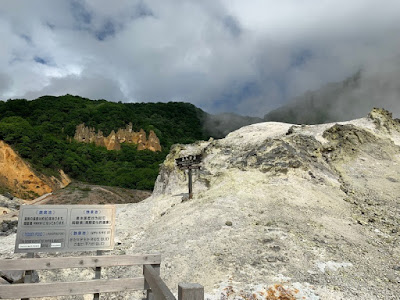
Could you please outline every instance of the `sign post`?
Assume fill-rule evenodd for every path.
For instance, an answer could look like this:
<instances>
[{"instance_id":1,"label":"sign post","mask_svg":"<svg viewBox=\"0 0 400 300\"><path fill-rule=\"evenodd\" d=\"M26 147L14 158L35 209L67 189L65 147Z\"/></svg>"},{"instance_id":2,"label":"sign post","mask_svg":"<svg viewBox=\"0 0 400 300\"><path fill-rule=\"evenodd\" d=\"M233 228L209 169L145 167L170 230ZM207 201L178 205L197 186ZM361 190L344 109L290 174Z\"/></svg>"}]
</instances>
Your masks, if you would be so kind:
<instances>
[{"instance_id":1,"label":"sign post","mask_svg":"<svg viewBox=\"0 0 400 300\"><path fill-rule=\"evenodd\" d=\"M115 205L27 205L20 208L17 233L15 247L15 253L56 252L88 251L105 250L112 250L114 246Z\"/></svg>"},{"instance_id":2,"label":"sign post","mask_svg":"<svg viewBox=\"0 0 400 300\"><path fill-rule=\"evenodd\" d=\"M112 250L114 247L115 205L25 205L20 207L15 247L14 253L27 253L28 258L33 258L35 252L56 252L79 251L97 251L97 255L101 255L103 250ZM25 283L30 282L32 271L28 270L25 274ZM96 266L95 275L95 279L100 279L101 273L101 268ZM94 293L94 300L99 300L99 293ZM25 298L22 300L29 300Z\"/></svg>"},{"instance_id":3,"label":"sign post","mask_svg":"<svg viewBox=\"0 0 400 300\"><path fill-rule=\"evenodd\" d=\"M202 157L201 155L190 155L190 156L178 158L176 161L177 166L182 170L188 170L188 183L189 195L189 199L193 198L192 177L192 170L195 169L200 169L200 165Z\"/></svg>"}]
</instances>

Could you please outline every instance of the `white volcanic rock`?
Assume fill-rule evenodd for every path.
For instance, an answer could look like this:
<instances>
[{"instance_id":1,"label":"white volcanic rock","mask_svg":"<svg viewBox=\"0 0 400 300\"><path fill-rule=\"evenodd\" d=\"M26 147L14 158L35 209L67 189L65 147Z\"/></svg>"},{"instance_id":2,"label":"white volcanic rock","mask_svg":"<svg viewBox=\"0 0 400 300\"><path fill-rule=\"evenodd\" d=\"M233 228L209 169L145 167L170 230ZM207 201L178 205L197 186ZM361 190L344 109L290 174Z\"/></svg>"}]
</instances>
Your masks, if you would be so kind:
<instances>
[{"instance_id":1,"label":"white volcanic rock","mask_svg":"<svg viewBox=\"0 0 400 300\"><path fill-rule=\"evenodd\" d=\"M399 285L399 247L400 185L399 124L383 111L375 110L369 118L335 124L305 126L277 123L254 124L231 133L225 139L174 146L163 165L152 197L139 204L129 205L121 209L118 220L119 230L124 242L133 245L126 251L139 252L154 251L163 253L163 275L170 287L175 287L180 280L202 283L210 297L219 298L222 293L235 297L264 293L275 284L282 284L298 300L306 294L306 299L395 299ZM194 174L194 199L186 201L187 175L175 167L175 158L192 154L203 154L202 168ZM377 126L377 115L382 124Z\"/></svg>"},{"instance_id":2,"label":"white volcanic rock","mask_svg":"<svg viewBox=\"0 0 400 300\"><path fill-rule=\"evenodd\" d=\"M117 222L117 239L120 243L112 253L162 253L161 276L176 295L178 282L196 282L204 285L207 299L398 299L400 272L399 220L400 216L400 124L384 111L375 109L368 118L337 124L306 126L277 123L264 123L247 126L228 135L225 139L200 142L190 145L175 145L163 164L152 196L138 204L118 205ZM175 166L175 158L192 154L203 154L201 170L194 171L194 199L187 200L187 175ZM0 247L2 256L11 256L11 247ZM107 270L103 274L111 277L123 269L117 271ZM130 294L121 293L118 299L131 299Z\"/></svg>"}]
</instances>

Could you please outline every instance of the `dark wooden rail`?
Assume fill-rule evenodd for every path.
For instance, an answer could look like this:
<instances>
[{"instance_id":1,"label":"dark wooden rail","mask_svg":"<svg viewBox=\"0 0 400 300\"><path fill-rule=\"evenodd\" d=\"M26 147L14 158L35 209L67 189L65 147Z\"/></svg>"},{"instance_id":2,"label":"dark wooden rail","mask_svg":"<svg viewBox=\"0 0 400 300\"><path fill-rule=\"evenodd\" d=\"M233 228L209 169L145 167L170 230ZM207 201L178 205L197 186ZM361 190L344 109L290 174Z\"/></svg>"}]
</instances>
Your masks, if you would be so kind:
<instances>
[{"instance_id":1,"label":"dark wooden rail","mask_svg":"<svg viewBox=\"0 0 400 300\"><path fill-rule=\"evenodd\" d=\"M148 295L148 299L161 300L175 300L175 297L162 280L160 276L161 255L148 254L146 255L99 256L71 257L47 258L33 258L5 260L0 260L0 270L32 270L55 269L78 268L94 268L116 266L120 266L143 265L143 276L134 278L102 279L68 282L40 283L10 284L0 285L0 299L15 299L54 296L61 296L123 291L128 290L147 290ZM180 295L186 293L181 293L182 288L187 290L187 297L178 297L182 300L194 299L191 295L191 290L181 286L181 283L179 286ZM199 294L197 289L196 300L201 298L201 293L204 295L204 291Z\"/></svg>"},{"instance_id":2,"label":"dark wooden rail","mask_svg":"<svg viewBox=\"0 0 400 300\"><path fill-rule=\"evenodd\" d=\"M150 289L154 296L154 300L164 299L167 300L175 300L174 296L168 288L160 277L158 272L150 265L144 265L143 268L144 277L150 288ZM150 297L148 296L148 298L152 298Z\"/></svg>"}]
</instances>

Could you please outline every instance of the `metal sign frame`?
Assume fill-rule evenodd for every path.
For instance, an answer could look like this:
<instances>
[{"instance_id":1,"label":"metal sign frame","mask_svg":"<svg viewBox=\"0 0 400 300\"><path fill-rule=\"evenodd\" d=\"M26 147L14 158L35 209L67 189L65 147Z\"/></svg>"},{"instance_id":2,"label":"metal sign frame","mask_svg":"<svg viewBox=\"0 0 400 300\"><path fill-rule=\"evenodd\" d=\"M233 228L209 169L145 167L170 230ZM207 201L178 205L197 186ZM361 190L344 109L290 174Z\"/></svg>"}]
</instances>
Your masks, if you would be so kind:
<instances>
[{"instance_id":1,"label":"metal sign frame","mask_svg":"<svg viewBox=\"0 0 400 300\"><path fill-rule=\"evenodd\" d=\"M192 174L192 170L195 169L200 169L200 164L202 160L202 156L203 155L200 154L196 155L192 155L175 159L177 165L179 169L184 170L188 170L188 181L189 199L193 199L193 195Z\"/></svg>"},{"instance_id":2,"label":"metal sign frame","mask_svg":"<svg viewBox=\"0 0 400 300\"><path fill-rule=\"evenodd\" d=\"M200 155L192 155L175 159L177 166L181 169L189 169L200 168L200 166L197 166L201 163L202 159L202 155L198 154Z\"/></svg>"},{"instance_id":3,"label":"metal sign frame","mask_svg":"<svg viewBox=\"0 0 400 300\"><path fill-rule=\"evenodd\" d=\"M18 226L14 253L58 252L86 251L107 250L112 250L114 246L115 222L115 205L23 205L20 209L18 221Z\"/></svg>"}]
</instances>

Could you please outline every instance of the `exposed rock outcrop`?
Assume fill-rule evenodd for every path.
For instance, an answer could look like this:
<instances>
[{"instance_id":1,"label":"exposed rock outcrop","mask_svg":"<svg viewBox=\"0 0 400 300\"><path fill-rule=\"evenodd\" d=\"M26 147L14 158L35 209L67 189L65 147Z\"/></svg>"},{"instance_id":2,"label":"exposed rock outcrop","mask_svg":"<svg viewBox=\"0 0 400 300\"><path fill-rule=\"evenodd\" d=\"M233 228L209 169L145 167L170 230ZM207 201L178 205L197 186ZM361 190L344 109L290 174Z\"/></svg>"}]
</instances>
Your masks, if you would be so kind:
<instances>
[{"instance_id":1,"label":"exposed rock outcrop","mask_svg":"<svg viewBox=\"0 0 400 300\"><path fill-rule=\"evenodd\" d=\"M11 197L0 195L0 236L6 236L16 232L17 231L18 217L20 205L23 205L23 200L15 197Z\"/></svg>"},{"instance_id":2,"label":"exposed rock outcrop","mask_svg":"<svg viewBox=\"0 0 400 300\"><path fill-rule=\"evenodd\" d=\"M62 171L60 171L60 179L53 177L49 177L42 175L37 175L32 169L9 145L2 141L0 141L0 185L6 188L14 195L20 198L27 199L33 199L44 194L50 193L54 190L65 186L69 184L70 180L66 174Z\"/></svg>"},{"instance_id":3,"label":"exposed rock outcrop","mask_svg":"<svg viewBox=\"0 0 400 300\"><path fill-rule=\"evenodd\" d=\"M114 130L106 137L104 136L102 131L98 130L97 134L94 128L87 127L83 124L77 125L75 134L74 139L79 142L90 143L94 143L98 146L103 146L107 148L107 150L121 150L121 143L132 143L137 145L139 150L143 150L147 149L154 152L161 151L161 147L160 142L155 132L151 130L149 134L148 140L146 133L142 128L139 132L132 131L132 123L129 123L125 129L120 128L116 133Z\"/></svg>"},{"instance_id":4,"label":"exposed rock outcrop","mask_svg":"<svg viewBox=\"0 0 400 300\"><path fill-rule=\"evenodd\" d=\"M399 242L400 210L400 124L386 110L373 110L369 117L347 122L305 126L271 122L251 125L230 133L225 139L200 142L189 145L174 145L162 166L152 197L120 214L118 220L121 235L127 238L127 245L135 242L135 250L140 252L158 249L166 259L162 273L169 286L174 287L180 280L203 283L209 299L265 299L272 287L279 285L288 292L286 299L397 299L400 280ZM193 200L186 200L188 174L176 167L175 158L202 153L203 160L200 170L193 171ZM139 229L127 234L128 227ZM140 218L140 214L147 214L145 218Z\"/></svg>"}]
</instances>

